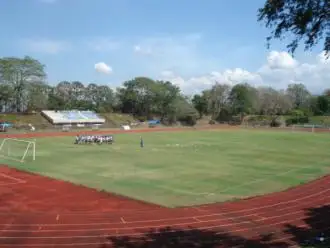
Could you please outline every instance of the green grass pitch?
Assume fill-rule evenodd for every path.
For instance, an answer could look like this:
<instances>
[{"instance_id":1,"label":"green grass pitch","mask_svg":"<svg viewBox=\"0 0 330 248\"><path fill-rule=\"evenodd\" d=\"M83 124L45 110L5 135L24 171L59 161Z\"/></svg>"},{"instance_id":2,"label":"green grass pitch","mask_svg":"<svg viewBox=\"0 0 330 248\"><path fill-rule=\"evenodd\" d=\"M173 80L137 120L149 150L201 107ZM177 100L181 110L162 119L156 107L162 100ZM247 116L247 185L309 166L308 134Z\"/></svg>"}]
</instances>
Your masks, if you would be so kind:
<instances>
[{"instance_id":1,"label":"green grass pitch","mask_svg":"<svg viewBox=\"0 0 330 248\"><path fill-rule=\"evenodd\" d=\"M143 134L145 148L139 148L140 134L136 133L122 134L115 135L115 143L111 145L73 145L74 137L37 138L36 161L31 161L31 157L27 157L26 162L22 163L0 157L0 163L24 170L94 188L169 207L186 206L225 201L282 190L305 182L326 174L330 172L330 158L329 154L330 138L329 134L322 134L242 130L158 132ZM19 158L23 152L23 145L10 142L11 156ZM6 152L6 146L1 152Z\"/></svg>"}]
</instances>

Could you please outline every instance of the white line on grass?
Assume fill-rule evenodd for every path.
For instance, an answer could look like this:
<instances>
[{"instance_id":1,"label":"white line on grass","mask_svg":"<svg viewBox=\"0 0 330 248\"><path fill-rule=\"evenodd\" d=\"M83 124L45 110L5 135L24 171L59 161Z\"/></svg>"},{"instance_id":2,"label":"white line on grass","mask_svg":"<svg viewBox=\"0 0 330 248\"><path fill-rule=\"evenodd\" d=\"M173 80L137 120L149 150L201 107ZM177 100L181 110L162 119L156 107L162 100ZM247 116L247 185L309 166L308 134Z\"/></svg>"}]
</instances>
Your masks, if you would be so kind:
<instances>
[{"instance_id":1,"label":"white line on grass","mask_svg":"<svg viewBox=\"0 0 330 248\"><path fill-rule=\"evenodd\" d=\"M168 190L175 192L182 193L189 195L193 195L197 196L204 195L208 195L212 193L204 192L193 192L180 189L178 189L166 186L161 186L157 185L156 187Z\"/></svg>"}]
</instances>

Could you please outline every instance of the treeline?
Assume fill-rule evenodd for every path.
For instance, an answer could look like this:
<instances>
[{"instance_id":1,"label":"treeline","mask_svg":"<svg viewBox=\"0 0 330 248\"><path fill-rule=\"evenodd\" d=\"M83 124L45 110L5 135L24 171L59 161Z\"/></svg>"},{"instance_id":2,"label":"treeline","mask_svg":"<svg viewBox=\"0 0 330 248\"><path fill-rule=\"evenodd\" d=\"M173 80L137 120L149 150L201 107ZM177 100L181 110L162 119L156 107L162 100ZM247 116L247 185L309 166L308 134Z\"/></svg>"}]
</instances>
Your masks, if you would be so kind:
<instances>
[{"instance_id":1,"label":"treeline","mask_svg":"<svg viewBox=\"0 0 330 248\"><path fill-rule=\"evenodd\" d=\"M119 112L132 114L140 120L150 119L156 117L169 124L179 121L189 124L194 124L197 119L206 115L211 116L214 121L231 121L236 118L240 120L247 115L268 115L272 116L283 115L290 115L294 117L293 121L300 122L306 120L306 117L313 115L330 115L330 90L326 90L322 95L312 95L303 84L290 84L286 90L278 90L268 87L262 87L256 88L243 82L234 86L215 82L212 88L192 97L188 97L183 94L178 86L166 81L159 81L144 77L140 77L124 82L122 86L114 90L106 85L88 84L78 81L70 82L66 81L60 82L56 85L49 85L46 81L45 67L38 61L30 57L18 58L0 58L0 104L2 112L26 112L39 111L44 109L57 110L75 109L80 110L93 110L97 112Z\"/></svg>"},{"instance_id":2,"label":"treeline","mask_svg":"<svg viewBox=\"0 0 330 248\"><path fill-rule=\"evenodd\" d=\"M287 124L306 123L309 116L318 115L330 115L330 89L324 91L324 93L319 95L314 95L306 88L304 84L289 84L286 90L279 90L269 87L260 87L256 88L246 83L242 83L231 86L224 84L216 83L212 88L194 96L192 100L195 108L199 113L200 118L204 115L211 115L213 120L222 121L230 121L233 116L238 116L242 120L245 115L265 115L270 116L287 115L292 117L287 119Z\"/></svg>"},{"instance_id":3,"label":"treeline","mask_svg":"<svg viewBox=\"0 0 330 248\"><path fill-rule=\"evenodd\" d=\"M162 121L170 124L178 120L182 122L193 123L197 116L197 112L193 107L188 98L184 96L178 87L169 82L161 81L157 81L144 77L138 77L128 81L124 82L122 86L113 91L108 85L87 84L77 81L70 82L66 81L60 82L55 86L47 84L44 66L38 61L30 57L22 58L4 58L0 59L0 103L2 107L1 112L25 112L40 111L45 109L54 110L93 110L97 112L119 112L132 114L137 118L141 120L150 119L154 117L161 118Z\"/></svg>"}]
</instances>

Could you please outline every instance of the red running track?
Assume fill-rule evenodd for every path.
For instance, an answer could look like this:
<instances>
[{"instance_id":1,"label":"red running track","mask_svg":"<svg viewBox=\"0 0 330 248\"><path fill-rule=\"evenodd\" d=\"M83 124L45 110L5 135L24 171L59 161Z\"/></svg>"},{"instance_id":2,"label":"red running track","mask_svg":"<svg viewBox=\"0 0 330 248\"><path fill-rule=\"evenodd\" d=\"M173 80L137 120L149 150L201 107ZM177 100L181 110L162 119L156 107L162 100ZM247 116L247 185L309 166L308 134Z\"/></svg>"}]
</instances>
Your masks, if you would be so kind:
<instances>
[{"instance_id":1,"label":"red running track","mask_svg":"<svg viewBox=\"0 0 330 248\"><path fill-rule=\"evenodd\" d=\"M322 232L328 232L330 228L330 175L304 185L285 191L239 201L184 208L170 209L142 202L136 201L64 182L43 177L2 166L0 170L0 247L90 247L94 248L121 247L133 248L142 247L259 247L299 247L302 241L301 235L307 238Z\"/></svg>"}]
</instances>

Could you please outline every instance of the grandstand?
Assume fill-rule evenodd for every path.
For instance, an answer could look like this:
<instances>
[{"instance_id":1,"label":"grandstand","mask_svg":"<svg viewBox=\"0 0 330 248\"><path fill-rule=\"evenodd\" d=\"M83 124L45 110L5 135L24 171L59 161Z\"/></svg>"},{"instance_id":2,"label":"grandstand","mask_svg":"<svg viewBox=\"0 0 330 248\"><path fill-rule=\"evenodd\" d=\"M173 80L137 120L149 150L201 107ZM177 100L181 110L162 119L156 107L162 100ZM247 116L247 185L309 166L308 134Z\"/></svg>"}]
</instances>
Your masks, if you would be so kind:
<instances>
[{"instance_id":1,"label":"grandstand","mask_svg":"<svg viewBox=\"0 0 330 248\"><path fill-rule=\"evenodd\" d=\"M48 120L48 121L55 125L76 124L103 124L105 123L105 119L100 117L99 115L92 111L81 111L77 110L61 111L57 111L45 110L40 113Z\"/></svg>"}]
</instances>

